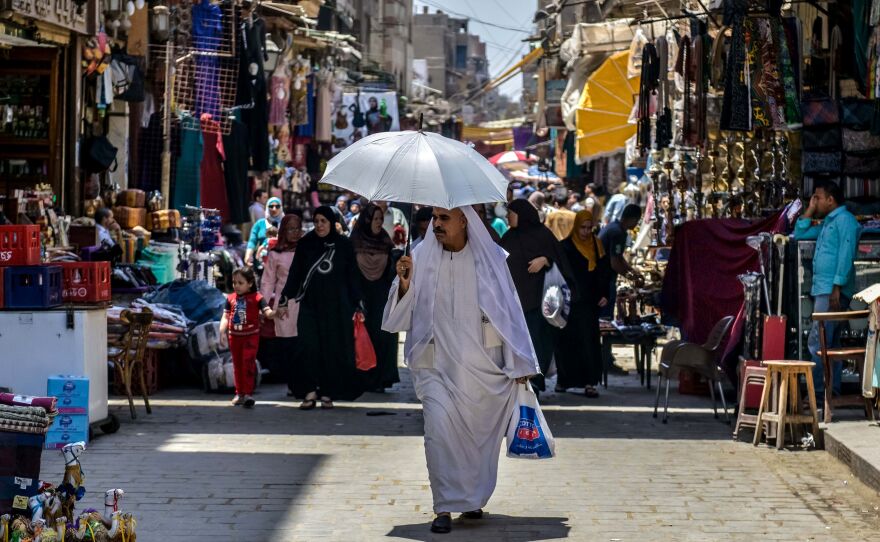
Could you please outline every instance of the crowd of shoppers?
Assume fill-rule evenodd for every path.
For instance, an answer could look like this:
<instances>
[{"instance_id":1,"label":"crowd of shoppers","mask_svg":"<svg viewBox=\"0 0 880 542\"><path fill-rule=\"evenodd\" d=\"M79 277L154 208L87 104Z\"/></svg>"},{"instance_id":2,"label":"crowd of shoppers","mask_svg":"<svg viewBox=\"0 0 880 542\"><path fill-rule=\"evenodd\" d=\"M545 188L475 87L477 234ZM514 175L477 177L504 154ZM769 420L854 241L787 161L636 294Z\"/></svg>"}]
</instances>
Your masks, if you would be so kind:
<instances>
[{"instance_id":1,"label":"crowd of shoppers","mask_svg":"<svg viewBox=\"0 0 880 542\"><path fill-rule=\"evenodd\" d=\"M257 274L259 305L275 316L273 320L264 319L259 332L259 356L288 382L288 395L301 400L300 409L333 408L333 400L353 400L366 391L383 393L400 381L398 371L398 335L381 330L383 312L395 274L395 263L407 251L417 247L431 226L432 208L403 209L384 202L367 202L356 197L340 196L333 206L318 207L314 212L313 229L306 234L302 211L291 209L283 211L281 201L258 190L254 193L253 220L244 264L264 270ZM625 206L599 235L602 205L588 188L583 195L568 191L512 193L508 203L474 206L491 238L509 253L508 264L542 373L548 373L554 360L558 369L557 390L584 389L587 397L596 397L602 366L599 333L600 310L612 304L617 274L632 274L623 256L628 230L635 226L642 212L637 205ZM562 330L551 325L542 315L545 275L555 266L568 285L572 295L568 324ZM376 355L376 368L362 372L355 367L354 320L361 318ZM533 378L535 390L545 391L544 375ZM239 395L249 397L252 390L246 386Z\"/></svg>"}]
</instances>

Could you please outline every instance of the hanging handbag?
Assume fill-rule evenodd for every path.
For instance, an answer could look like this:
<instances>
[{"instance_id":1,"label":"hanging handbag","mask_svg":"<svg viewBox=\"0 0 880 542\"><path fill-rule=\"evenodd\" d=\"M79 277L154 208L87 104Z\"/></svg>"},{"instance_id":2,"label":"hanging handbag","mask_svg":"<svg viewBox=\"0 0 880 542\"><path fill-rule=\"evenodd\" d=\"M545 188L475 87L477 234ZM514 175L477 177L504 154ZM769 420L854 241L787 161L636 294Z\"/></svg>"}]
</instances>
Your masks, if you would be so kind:
<instances>
[{"instance_id":1,"label":"hanging handbag","mask_svg":"<svg viewBox=\"0 0 880 542\"><path fill-rule=\"evenodd\" d=\"M836 101L826 98L816 99L805 100L802 102L803 122L803 126L821 126L834 125L840 123L840 115L838 105Z\"/></svg>"},{"instance_id":2,"label":"hanging handbag","mask_svg":"<svg viewBox=\"0 0 880 542\"><path fill-rule=\"evenodd\" d=\"M867 151L880 150L880 136L872 134L869 130L855 130L848 128L844 128L842 132L842 139L843 149L848 152L863 152Z\"/></svg>"},{"instance_id":3,"label":"hanging handbag","mask_svg":"<svg viewBox=\"0 0 880 542\"><path fill-rule=\"evenodd\" d=\"M840 152L803 152L803 158L802 171L806 174L825 174L840 173L842 166L842 156Z\"/></svg>"},{"instance_id":4,"label":"hanging handbag","mask_svg":"<svg viewBox=\"0 0 880 542\"><path fill-rule=\"evenodd\" d=\"M820 129L813 129L805 128L802 133L802 148L807 151L820 150L839 150L841 147L841 130L839 126L828 126Z\"/></svg>"},{"instance_id":5,"label":"hanging handbag","mask_svg":"<svg viewBox=\"0 0 880 542\"><path fill-rule=\"evenodd\" d=\"M110 143L105 135L91 137L86 140L83 146L82 165L83 169L88 173L102 173L108 170L112 172L116 170L117 164L116 160L118 149Z\"/></svg>"},{"instance_id":6,"label":"hanging handbag","mask_svg":"<svg viewBox=\"0 0 880 542\"><path fill-rule=\"evenodd\" d=\"M841 122L845 127L857 130L868 130L871 125L873 114L873 104L871 100L861 99L850 98L841 100L840 108L841 114Z\"/></svg>"},{"instance_id":7,"label":"hanging handbag","mask_svg":"<svg viewBox=\"0 0 880 542\"><path fill-rule=\"evenodd\" d=\"M359 371L368 371L374 369L377 365L377 357L372 343L365 325L365 317L363 313L358 311L353 317L354 327L354 334L355 356L356 366Z\"/></svg>"},{"instance_id":8,"label":"hanging handbag","mask_svg":"<svg viewBox=\"0 0 880 542\"><path fill-rule=\"evenodd\" d=\"M873 152L867 152L863 153L847 153L844 160L843 169L844 173L849 176L866 177L880 177L880 154Z\"/></svg>"}]
</instances>

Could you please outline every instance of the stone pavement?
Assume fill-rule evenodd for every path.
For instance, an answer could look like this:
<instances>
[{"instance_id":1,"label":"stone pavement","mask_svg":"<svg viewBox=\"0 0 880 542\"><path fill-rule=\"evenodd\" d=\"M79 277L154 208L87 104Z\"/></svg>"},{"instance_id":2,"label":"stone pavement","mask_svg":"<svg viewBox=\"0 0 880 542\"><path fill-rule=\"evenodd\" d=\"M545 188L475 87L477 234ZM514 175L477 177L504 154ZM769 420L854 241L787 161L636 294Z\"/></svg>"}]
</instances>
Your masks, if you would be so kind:
<instances>
[{"instance_id":1,"label":"stone pavement","mask_svg":"<svg viewBox=\"0 0 880 542\"><path fill-rule=\"evenodd\" d=\"M355 403L338 403L335 411L298 411L279 385L264 386L253 411L227 406L228 397L191 390L163 391L153 399L154 414L146 416L141 402L137 421L129 418L127 404L115 398L112 409L124 423L117 434L97 437L82 458L89 493L79 507L101 507L104 490L118 486L127 492L122 507L137 514L139 541L362 541L379 540L508 541L571 540L583 541L708 540L880 540L880 498L824 451L778 451L731 441L731 427L713 418L709 399L671 395L672 414L667 426L652 418L653 393L639 387L637 376L612 376L609 389L593 401L573 394L544 394L545 415L557 439L558 458L546 462L501 458L498 486L483 521L455 521L452 535L431 535L427 526L433 517L422 443L422 417L405 369L401 386L394 394L367 394ZM59 452L44 452L43 478L57 483L64 469Z\"/></svg>"}]
</instances>

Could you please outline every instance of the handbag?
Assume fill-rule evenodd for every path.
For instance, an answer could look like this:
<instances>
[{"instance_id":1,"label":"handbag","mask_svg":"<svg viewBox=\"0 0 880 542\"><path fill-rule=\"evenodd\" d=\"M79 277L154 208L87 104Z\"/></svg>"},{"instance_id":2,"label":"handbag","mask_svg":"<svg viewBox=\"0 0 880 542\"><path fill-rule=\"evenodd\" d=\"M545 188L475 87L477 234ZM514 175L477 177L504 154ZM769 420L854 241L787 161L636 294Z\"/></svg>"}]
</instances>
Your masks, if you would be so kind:
<instances>
[{"instance_id":1,"label":"handbag","mask_svg":"<svg viewBox=\"0 0 880 542\"><path fill-rule=\"evenodd\" d=\"M507 456L512 458L531 459L549 459L555 457L555 440L547 424L530 383L526 382L522 385L517 385L517 395L511 415L507 433Z\"/></svg>"},{"instance_id":2,"label":"handbag","mask_svg":"<svg viewBox=\"0 0 880 542\"><path fill-rule=\"evenodd\" d=\"M571 305L571 291L564 278L559 270L555 262L550 269L545 273L544 282L544 292L541 307L544 318L553 326L561 329L565 327L570 313Z\"/></svg>"},{"instance_id":3,"label":"handbag","mask_svg":"<svg viewBox=\"0 0 880 542\"><path fill-rule=\"evenodd\" d=\"M813 129L805 128L802 133L802 148L805 150L839 150L841 147L841 130L839 126L829 126L818 129Z\"/></svg>"},{"instance_id":4,"label":"handbag","mask_svg":"<svg viewBox=\"0 0 880 542\"><path fill-rule=\"evenodd\" d=\"M353 318L354 326L354 339L356 368L360 371L368 371L374 369L377 365L377 359L375 351L364 322L365 318L363 312L356 312Z\"/></svg>"},{"instance_id":5,"label":"handbag","mask_svg":"<svg viewBox=\"0 0 880 542\"><path fill-rule=\"evenodd\" d=\"M870 128L873 115L873 101L865 99L848 98L841 100L840 110L841 112L841 122L845 127L857 130L866 130Z\"/></svg>"},{"instance_id":6,"label":"handbag","mask_svg":"<svg viewBox=\"0 0 880 542\"><path fill-rule=\"evenodd\" d=\"M842 156L840 152L804 152L802 156L803 163L802 168L803 173L808 174L821 174L840 173L842 166Z\"/></svg>"},{"instance_id":7,"label":"handbag","mask_svg":"<svg viewBox=\"0 0 880 542\"><path fill-rule=\"evenodd\" d=\"M826 98L821 99L815 99L805 100L802 102L803 122L803 126L824 126L838 124L840 121L840 117L838 105L836 101Z\"/></svg>"},{"instance_id":8,"label":"handbag","mask_svg":"<svg viewBox=\"0 0 880 542\"><path fill-rule=\"evenodd\" d=\"M863 153L846 153L844 161L843 170L846 175L855 176L876 176L880 177L880 155L875 152L867 152Z\"/></svg>"},{"instance_id":9,"label":"handbag","mask_svg":"<svg viewBox=\"0 0 880 542\"><path fill-rule=\"evenodd\" d=\"M118 149L110 143L105 135L91 137L87 139L83 147L82 166L88 173L103 173L109 169L112 172L116 171L117 163L116 159Z\"/></svg>"},{"instance_id":10,"label":"handbag","mask_svg":"<svg viewBox=\"0 0 880 542\"><path fill-rule=\"evenodd\" d=\"M843 149L848 152L862 152L876 150L880 149L880 135L875 135L866 130L856 130L848 128L844 128L842 132L842 137Z\"/></svg>"}]
</instances>

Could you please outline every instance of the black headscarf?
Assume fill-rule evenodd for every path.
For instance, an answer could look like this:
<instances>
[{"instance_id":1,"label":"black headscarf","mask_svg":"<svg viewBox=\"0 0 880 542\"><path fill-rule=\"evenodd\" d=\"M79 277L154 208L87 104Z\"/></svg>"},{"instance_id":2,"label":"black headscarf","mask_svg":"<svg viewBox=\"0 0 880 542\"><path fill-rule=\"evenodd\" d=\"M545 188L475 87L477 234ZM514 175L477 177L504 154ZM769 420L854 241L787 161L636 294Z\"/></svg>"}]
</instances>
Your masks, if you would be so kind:
<instances>
[{"instance_id":1,"label":"black headscarf","mask_svg":"<svg viewBox=\"0 0 880 542\"><path fill-rule=\"evenodd\" d=\"M529 229L543 226L537 209L526 199L516 199L507 205L508 210L515 213L518 218L517 228Z\"/></svg>"},{"instance_id":2,"label":"black headscarf","mask_svg":"<svg viewBox=\"0 0 880 542\"><path fill-rule=\"evenodd\" d=\"M524 311L534 310L540 307L543 294L544 272L528 273L529 262L534 259L543 256L552 264L557 264L567 282L571 275L566 257L561 249L560 243L549 229L541 223L537 210L528 200L517 199L508 204L508 209L517 214L517 226L508 230L502 238L501 245L510 255L507 262Z\"/></svg>"},{"instance_id":3,"label":"black headscarf","mask_svg":"<svg viewBox=\"0 0 880 542\"><path fill-rule=\"evenodd\" d=\"M327 206L321 206L314 210L314 214L317 216L318 215L322 216L328 220L331 225L331 229L330 233L326 239L332 236L337 236L336 225L338 221L338 217L331 207Z\"/></svg>"}]
</instances>

